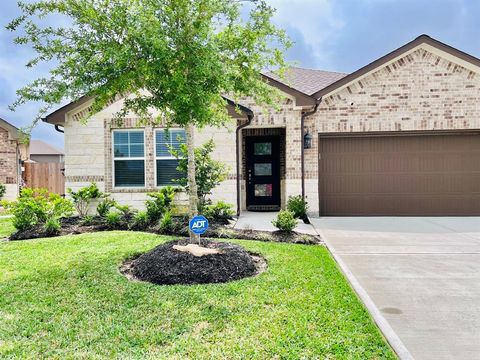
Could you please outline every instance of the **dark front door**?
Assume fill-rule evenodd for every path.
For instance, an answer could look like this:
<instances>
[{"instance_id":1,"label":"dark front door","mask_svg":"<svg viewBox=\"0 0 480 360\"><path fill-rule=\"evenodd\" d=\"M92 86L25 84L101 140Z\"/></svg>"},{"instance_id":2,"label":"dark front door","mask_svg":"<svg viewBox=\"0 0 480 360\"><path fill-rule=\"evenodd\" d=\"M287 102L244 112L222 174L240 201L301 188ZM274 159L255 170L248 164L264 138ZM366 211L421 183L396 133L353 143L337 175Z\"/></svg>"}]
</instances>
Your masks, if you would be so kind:
<instances>
[{"instance_id":1,"label":"dark front door","mask_svg":"<svg viewBox=\"0 0 480 360\"><path fill-rule=\"evenodd\" d=\"M280 206L280 149L278 136L252 136L246 138L246 154L247 176L247 210L265 211L278 210Z\"/></svg>"}]
</instances>

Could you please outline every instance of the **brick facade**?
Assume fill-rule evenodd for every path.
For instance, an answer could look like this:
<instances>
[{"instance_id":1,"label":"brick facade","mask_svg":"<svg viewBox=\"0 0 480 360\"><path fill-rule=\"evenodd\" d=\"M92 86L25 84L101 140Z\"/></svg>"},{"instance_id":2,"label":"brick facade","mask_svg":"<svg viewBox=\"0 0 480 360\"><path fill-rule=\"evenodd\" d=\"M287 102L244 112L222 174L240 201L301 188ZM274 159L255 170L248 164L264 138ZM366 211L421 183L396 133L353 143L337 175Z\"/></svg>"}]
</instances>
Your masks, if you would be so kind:
<instances>
[{"instance_id":1,"label":"brick facade","mask_svg":"<svg viewBox=\"0 0 480 360\"><path fill-rule=\"evenodd\" d=\"M6 193L3 199L13 200L18 192L19 167L18 148L17 140L11 138L9 133L6 129L0 128L0 184L6 185Z\"/></svg>"},{"instance_id":2,"label":"brick facade","mask_svg":"<svg viewBox=\"0 0 480 360\"><path fill-rule=\"evenodd\" d=\"M432 52L420 47L343 88L324 97L316 114L306 119L305 125L314 134L313 147L305 152L306 170L305 174L306 180L307 197L312 211L318 211L318 139L317 134L328 133L414 131L480 129L480 73L457 64L454 60L439 52Z\"/></svg>"}]
</instances>

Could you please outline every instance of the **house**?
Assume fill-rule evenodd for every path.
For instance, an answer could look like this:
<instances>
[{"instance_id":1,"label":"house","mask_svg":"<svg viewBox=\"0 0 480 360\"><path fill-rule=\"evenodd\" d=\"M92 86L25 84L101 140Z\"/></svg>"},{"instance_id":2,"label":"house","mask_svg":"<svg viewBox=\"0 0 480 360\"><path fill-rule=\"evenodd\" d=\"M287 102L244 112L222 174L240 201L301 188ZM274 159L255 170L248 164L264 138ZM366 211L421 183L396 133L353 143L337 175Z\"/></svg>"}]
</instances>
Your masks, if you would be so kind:
<instances>
[{"instance_id":1,"label":"house","mask_svg":"<svg viewBox=\"0 0 480 360\"><path fill-rule=\"evenodd\" d=\"M0 118L0 184L6 185L6 192L2 199L3 200L13 200L17 197L21 183L22 165L22 161L26 159L27 155L26 145L21 142L21 135L19 129L8 122Z\"/></svg>"},{"instance_id":2,"label":"house","mask_svg":"<svg viewBox=\"0 0 480 360\"><path fill-rule=\"evenodd\" d=\"M214 191L213 198L237 205L239 212L247 210L275 210L284 206L289 196L302 194L308 202L313 215L480 215L480 59L472 56L423 34L412 41L348 75L317 70L291 68L288 81L283 81L274 74L265 74L265 80L285 94L280 110L266 112L247 98L241 102L241 114L230 111L235 120L228 128L198 130L195 138L198 145L213 137L217 145L214 156L231 166L231 175ZM76 189L94 181L120 201L141 207L147 192L170 183L175 174L176 162L166 150L165 144L177 145L176 140L183 130L170 128L170 137L161 129L149 127L137 128L136 118L128 118L120 125L111 122L113 114L121 108L121 99L94 115L86 127L78 121L91 104L91 99L83 98L50 114L44 120L65 131L65 164L66 186Z\"/></svg>"},{"instance_id":3,"label":"house","mask_svg":"<svg viewBox=\"0 0 480 360\"><path fill-rule=\"evenodd\" d=\"M64 160L64 155L63 151L41 140L31 140L29 144L29 154L30 154L29 158L32 162L41 163L62 163Z\"/></svg>"}]
</instances>

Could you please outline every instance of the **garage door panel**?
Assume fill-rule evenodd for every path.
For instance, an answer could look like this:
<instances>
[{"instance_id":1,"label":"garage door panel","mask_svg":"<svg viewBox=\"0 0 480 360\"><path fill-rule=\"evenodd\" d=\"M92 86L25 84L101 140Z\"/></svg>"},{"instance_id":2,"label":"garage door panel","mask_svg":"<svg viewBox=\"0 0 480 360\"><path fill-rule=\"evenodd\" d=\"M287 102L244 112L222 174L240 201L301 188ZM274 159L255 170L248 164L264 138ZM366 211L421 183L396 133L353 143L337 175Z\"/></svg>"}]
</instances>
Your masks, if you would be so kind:
<instances>
[{"instance_id":1,"label":"garage door panel","mask_svg":"<svg viewBox=\"0 0 480 360\"><path fill-rule=\"evenodd\" d=\"M424 135L418 136L319 138L320 161L319 166L319 181L320 207L322 215L480 215L480 135Z\"/></svg>"}]
</instances>

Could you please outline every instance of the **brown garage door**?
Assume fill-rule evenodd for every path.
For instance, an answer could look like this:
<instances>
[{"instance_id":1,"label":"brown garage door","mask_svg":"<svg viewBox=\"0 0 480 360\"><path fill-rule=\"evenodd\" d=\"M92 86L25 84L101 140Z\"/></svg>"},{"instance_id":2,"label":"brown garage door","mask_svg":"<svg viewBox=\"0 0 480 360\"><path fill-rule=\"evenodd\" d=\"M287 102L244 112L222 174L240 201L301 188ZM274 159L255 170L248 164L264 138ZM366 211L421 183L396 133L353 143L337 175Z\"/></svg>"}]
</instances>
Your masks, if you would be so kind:
<instances>
[{"instance_id":1,"label":"brown garage door","mask_svg":"<svg viewBox=\"0 0 480 360\"><path fill-rule=\"evenodd\" d=\"M321 137L319 139L319 180L320 214L336 216L357 215L480 215L480 134L442 135Z\"/></svg>"}]
</instances>

